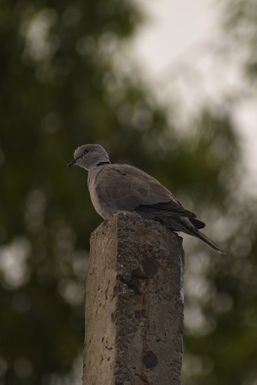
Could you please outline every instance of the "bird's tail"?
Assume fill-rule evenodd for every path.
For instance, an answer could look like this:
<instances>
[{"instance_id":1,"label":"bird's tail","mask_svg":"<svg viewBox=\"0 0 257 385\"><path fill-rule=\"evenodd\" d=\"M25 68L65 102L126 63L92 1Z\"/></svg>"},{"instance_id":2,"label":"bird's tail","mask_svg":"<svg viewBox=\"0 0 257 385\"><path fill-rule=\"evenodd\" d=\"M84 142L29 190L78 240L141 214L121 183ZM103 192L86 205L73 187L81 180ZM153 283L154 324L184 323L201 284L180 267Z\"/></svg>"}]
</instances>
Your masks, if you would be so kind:
<instances>
[{"instance_id":1,"label":"bird's tail","mask_svg":"<svg viewBox=\"0 0 257 385\"><path fill-rule=\"evenodd\" d=\"M199 230L195 230L193 234L191 234L200 239L204 242L210 247L218 252L222 254L225 254L225 252L217 246L217 244L200 231Z\"/></svg>"},{"instance_id":2,"label":"bird's tail","mask_svg":"<svg viewBox=\"0 0 257 385\"><path fill-rule=\"evenodd\" d=\"M225 252L216 245L216 243L209 238L203 233L198 229L204 227L204 223L194 218L190 218L183 216L177 215L177 212L173 213L172 211L164 214L163 211L154 210L150 211L148 206L146 210L136 210L143 218L156 220L160 222L167 227L172 231L179 232L181 231L198 238L204 242L210 247L221 254L225 254Z\"/></svg>"},{"instance_id":3,"label":"bird's tail","mask_svg":"<svg viewBox=\"0 0 257 385\"><path fill-rule=\"evenodd\" d=\"M182 226L181 230L178 231L183 231L189 234L198 238L208 245L210 247L216 251L222 254L226 254L225 253L222 249L218 247L216 243L209 238L197 228L196 228L188 218L181 218L180 216L180 223Z\"/></svg>"}]
</instances>

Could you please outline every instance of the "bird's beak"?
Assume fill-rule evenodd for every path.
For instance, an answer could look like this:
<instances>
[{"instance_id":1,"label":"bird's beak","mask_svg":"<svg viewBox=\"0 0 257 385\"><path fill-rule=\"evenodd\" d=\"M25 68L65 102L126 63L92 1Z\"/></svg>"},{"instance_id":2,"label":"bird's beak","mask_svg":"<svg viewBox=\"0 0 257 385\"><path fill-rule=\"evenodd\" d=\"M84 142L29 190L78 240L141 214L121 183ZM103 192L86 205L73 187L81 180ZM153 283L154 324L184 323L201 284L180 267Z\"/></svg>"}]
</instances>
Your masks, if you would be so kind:
<instances>
[{"instance_id":1,"label":"bird's beak","mask_svg":"<svg viewBox=\"0 0 257 385\"><path fill-rule=\"evenodd\" d=\"M67 167L70 167L76 164L76 160L78 159L75 159L71 161L67 164Z\"/></svg>"}]
</instances>

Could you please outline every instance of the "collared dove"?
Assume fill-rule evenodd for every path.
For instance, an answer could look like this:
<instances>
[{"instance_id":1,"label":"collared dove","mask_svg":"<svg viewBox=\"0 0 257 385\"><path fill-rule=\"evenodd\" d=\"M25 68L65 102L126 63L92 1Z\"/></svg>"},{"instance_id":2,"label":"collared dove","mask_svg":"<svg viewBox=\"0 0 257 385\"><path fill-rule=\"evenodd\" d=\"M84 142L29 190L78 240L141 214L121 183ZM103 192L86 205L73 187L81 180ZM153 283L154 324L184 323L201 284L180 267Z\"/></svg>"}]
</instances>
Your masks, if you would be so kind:
<instances>
[{"instance_id":1,"label":"collared dove","mask_svg":"<svg viewBox=\"0 0 257 385\"><path fill-rule=\"evenodd\" d=\"M200 239L211 247L217 251L222 253L221 249L203 233L198 230L206 225L197 218L195 214L184 208L180 202L174 197L172 193L153 177L138 168L125 164L111 164L107 151L100 144L86 144L77 148L74 153L74 159L67 166L78 165L88 171L88 186L92 202L94 207L97 212L103 219L107 219L117 212L122 211L128 211L137 213L143 218L155 220L160 222L171 230L177 232L181 231L196 237Z\"/></svg>"}]
</instances>

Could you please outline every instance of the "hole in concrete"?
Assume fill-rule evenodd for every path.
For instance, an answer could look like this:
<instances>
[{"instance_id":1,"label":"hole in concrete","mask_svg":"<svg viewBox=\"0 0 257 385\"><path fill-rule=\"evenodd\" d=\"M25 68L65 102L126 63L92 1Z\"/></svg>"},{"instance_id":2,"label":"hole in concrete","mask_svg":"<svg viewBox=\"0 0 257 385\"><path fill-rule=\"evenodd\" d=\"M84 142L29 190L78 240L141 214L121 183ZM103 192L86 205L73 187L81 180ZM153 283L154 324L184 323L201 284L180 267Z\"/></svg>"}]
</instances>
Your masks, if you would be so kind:
<instances>
[{"instance_id":1,"label":"hole in concrete","mask_svg":"<svg viewBox=\"0 0 257 385\"><path fill-rule=\"evenodd\" d=\"M156 355L151 351L147 351L144 355L143 360L143 362L146 368L152 368L156 366L158 362L158 359Z\"/></svg>"},{"instance_id":2,"label":"hole in concrete","mask_svg":"<svg viewBox=\"0 0 257 385\"><path fill-rule=\"evenodd\" d=\"M158 266L156 262L153 258L152 258L147 257L143 259L142 264L143 270L146 276L150 278L154 276L158 271Z\"/></svg>"}]
</instances>

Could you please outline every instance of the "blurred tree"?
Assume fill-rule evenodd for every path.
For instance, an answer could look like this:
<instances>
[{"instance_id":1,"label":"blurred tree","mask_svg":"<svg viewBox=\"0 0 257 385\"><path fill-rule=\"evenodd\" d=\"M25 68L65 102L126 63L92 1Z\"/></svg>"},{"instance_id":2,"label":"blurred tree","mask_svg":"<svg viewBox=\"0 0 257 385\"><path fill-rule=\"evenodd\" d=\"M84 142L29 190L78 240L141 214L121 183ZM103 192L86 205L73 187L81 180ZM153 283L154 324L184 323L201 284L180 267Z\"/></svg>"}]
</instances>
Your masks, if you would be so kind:
<instances>
[{"instance_id":1,"label":"blurred tree","mask_svg":"<svg viewBox=\"0 0 257 385\"><path fill-rule=\"evenodd\" d=\"M219 178L230 187L226 197L219 207L223 206L223 213L213 213L216 220L214 228L227 243L228 254L222 259L215 256L209 259L198 254L192 256L188 262L187 301L186 312L187 316L186 329L186 358L184 368L185 383L191 385L211 384L255 385L257 381L257 314L256 310L257 292L257 283L256 279L257 269L257 204L256 197L242 188L242 182L245 178L246 172L240 152L231 150L234 156L230 159L235 165L234 173L220 171ZM224 57L224 68L232 59L241 64L242 88L238 88L232 96L229 89L227 98L223 96L222 102L231 120L235 122L234 115L239 109L241 102L247 103L257 99L255 83L257 79L257 58L256 54L257 32L257 4L255 0L237 1L228 0L223 3L224 9L224 35L229 42L230 48ZM222 121L219 127L225 127ZM237 144L241 145L238 137Z\"/></svg>"},{"instance_id":2,"label":"blurred tree","mask_svg":"<svg viewBox=\"0 0 257 385\"><path fill-rule=\"evenodd\" d=\"M241 60L243 57L246 77L251 81L256 82L257 68L257 54L256 50L257 40L257 33L256 29L257 21L256 0L237 0L236 2L232 0L227 0L225 3L225 27L234 44L236 45L237 52L240 52Z\"/></svg>"},{"instance_id":3,"label":"blurred tree","mask_svg":"<svg viewBox=\"0 0 257 385\"><path fill-rule=\"evenodd\" d=\"M199 316L204 321L193 330L194 321L187 325L185 380L187 384L204 383L241 384L244 379L251 377L254 369L252 356L257 353L252 332L256 330L254 303L257 296L250 282L257 262L251 253L256 247L256 236L253 232L254 212L251 201L247 207L240 203L234 208L233 184L238 183L236 175L239 149L230 114L216 114L207 109L199 114L199 119L192 123L190 133L181 140L163 108L159 106L140 76L139 71L130 64L126 55L126 42L133 34L142 17L134 3L129 1L103 0L82 2L23 0L18 2L2 0L0 4L0 38L1 88L0 119L1 123L0 152L1 182L0 221L0 302L1 306L0 383L7 385L25 384L30 385L64 383L83 347L84 321L83 308L84 282L89 235L100 220L92 209L86 189L86 176L78 169L68 171L64 165L71 159L74 148L82 143L99 142L107 147L115 161L129 161L158 177L193 209L195 204L209 223L218 219L217 234L225 233L236 258L232 265L231 254L224 259L208 258L208 250L198 244L192 253L192 262L188 261L188 270L192 279L195 267L199 266L193 286L201 281L206 284L205 297L188 297L187 311L193 321Z\"/></svg>"}]
</instances>

